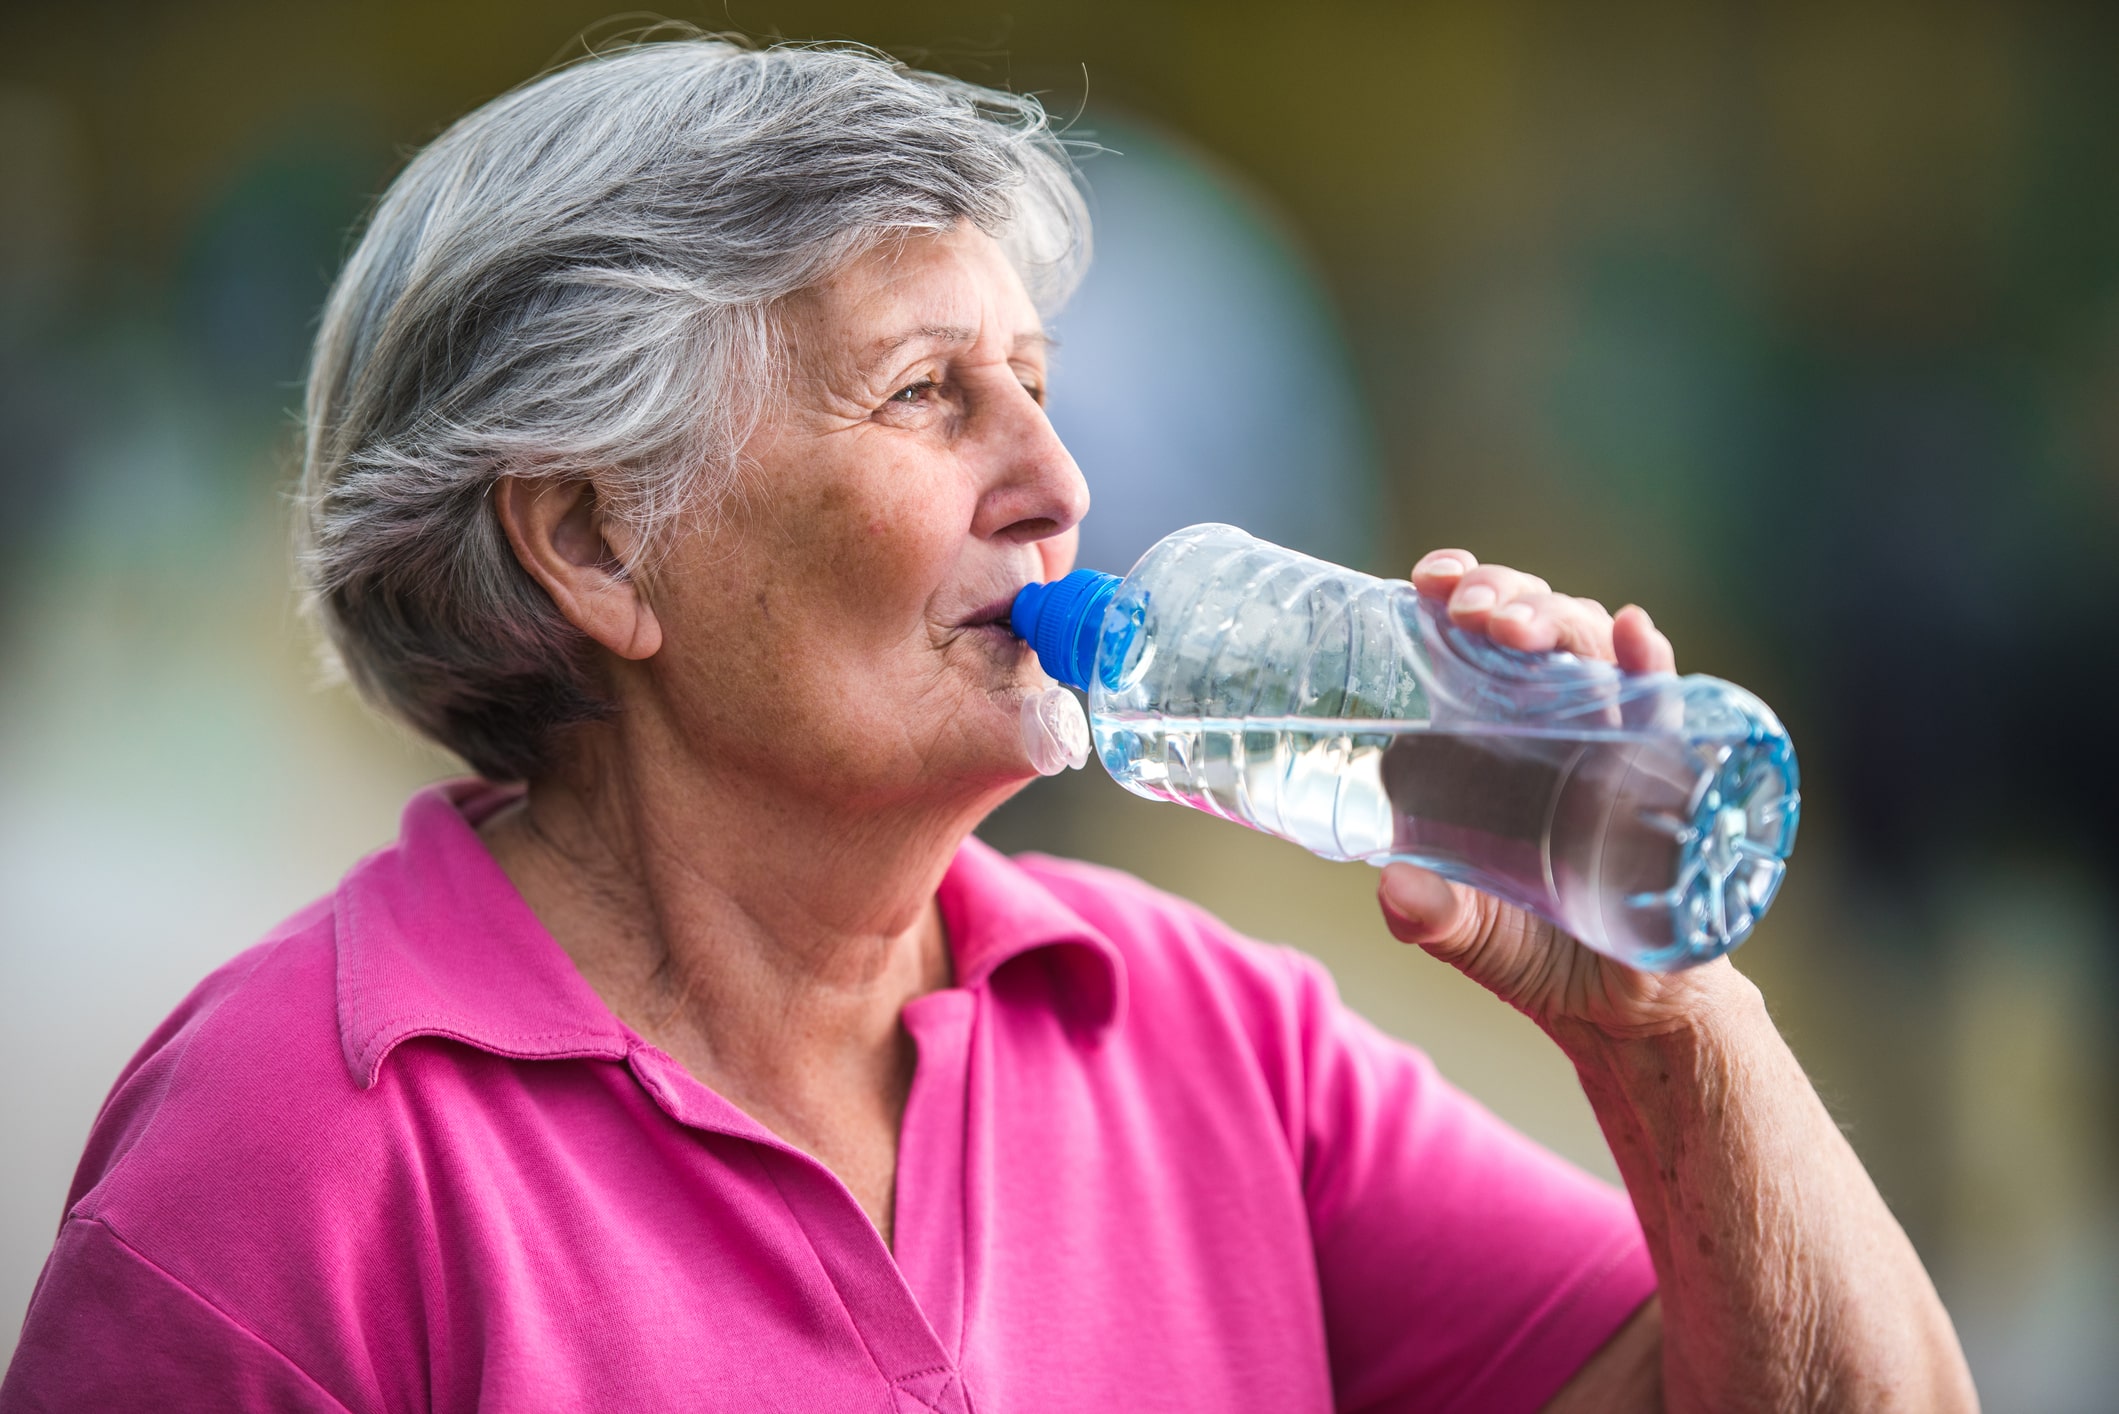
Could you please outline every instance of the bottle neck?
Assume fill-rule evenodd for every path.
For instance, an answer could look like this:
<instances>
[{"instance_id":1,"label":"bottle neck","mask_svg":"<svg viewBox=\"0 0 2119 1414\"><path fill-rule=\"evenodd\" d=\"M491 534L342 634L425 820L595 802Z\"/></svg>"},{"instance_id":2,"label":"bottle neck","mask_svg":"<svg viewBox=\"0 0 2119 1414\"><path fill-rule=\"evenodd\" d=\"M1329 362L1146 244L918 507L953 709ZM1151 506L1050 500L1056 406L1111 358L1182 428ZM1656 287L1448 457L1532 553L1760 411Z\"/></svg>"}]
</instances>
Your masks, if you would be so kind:
<instances>
[{"instance_id":1,"label":"bottle neck","mask_svg":"<svg viewBox=\"0 0 2119 1414\"><path fill-rule=\"evenodd\" d=\"M1049 583L1025 585L1012 603L1010 617L1010 629L1032 646L1045 672L1059 682L1086 691L1094 675L1100 629L1106 609L1122 581L1119 576L1082 568Z\"/></svg>"}]
</instances>

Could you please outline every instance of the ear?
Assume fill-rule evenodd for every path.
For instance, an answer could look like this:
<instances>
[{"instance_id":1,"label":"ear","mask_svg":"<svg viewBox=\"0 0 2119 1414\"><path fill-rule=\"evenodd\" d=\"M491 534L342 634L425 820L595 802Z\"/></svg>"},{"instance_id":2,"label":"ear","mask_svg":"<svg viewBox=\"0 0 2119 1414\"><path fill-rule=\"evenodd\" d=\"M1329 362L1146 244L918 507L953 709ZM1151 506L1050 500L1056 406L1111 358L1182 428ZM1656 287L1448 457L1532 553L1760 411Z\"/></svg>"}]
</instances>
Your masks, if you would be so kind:
<instances>
[{"instance_id":1,"label":"ear","mask_svg":"<svg viewBox=\"0 0 2119 1414\"><path fill-rule=\"evenodd\" d=\"M626 568L626 555L636 547L624 528L606 517L593 484L585 480L535 481L503 476L493 487L491 500L518 563L547 591L561 615L596 642L625 659L644 660L658 651L663 638L658 618Z\"/></svg>"}]
</instances>

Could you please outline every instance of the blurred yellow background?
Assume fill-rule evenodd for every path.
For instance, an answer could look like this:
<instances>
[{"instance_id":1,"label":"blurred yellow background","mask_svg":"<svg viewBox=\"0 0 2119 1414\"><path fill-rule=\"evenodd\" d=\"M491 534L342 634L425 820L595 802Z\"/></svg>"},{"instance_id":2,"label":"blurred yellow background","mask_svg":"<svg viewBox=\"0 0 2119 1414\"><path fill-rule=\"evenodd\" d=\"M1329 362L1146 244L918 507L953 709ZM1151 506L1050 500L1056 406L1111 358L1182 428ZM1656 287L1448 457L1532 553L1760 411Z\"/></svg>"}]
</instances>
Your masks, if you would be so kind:
<instances>
[{"instance_id":1,"label":"blurred yellow background","mask_svg":"<svg viewBox=\"0 0 2119 1414\"><path fill-rule=\"evenodd\" d=\"M1649 605L1690 668L1740 680L1779 708L1804 757L1805 828L1780 905L1740 956L1937 1277L1993 1410L2109 1411L2119 1399L2119 1087L2114 1078L2119 679L2107 624L2119 607L2119 11L2039 4L1255 3L729 3L668 15L761 38L856 39L975 81L1035 91L1085 141L1102 255L1061 333L1054 411L1096 494L1084 558L1112 570L1177 524L1213 517L1385 573L1444 543L1537 571L1569 591ZM404 156L450 119L628 22L564 1L70 6L19 0L0 23L0 1086L0 1348L10 1350L94 1109L130 1052L190 985L391 835L402 798L452 765L323 687L288 591L285 494L305 343L349 229ZM1329 961L1347 997L1521 1127L1600 1173L1614 1172L1568 1068L1529 1024L1382 932L1370 872L1124 794L1094 768L1034 787L987 826L994 841L1112 861Z\"/></svg>"}]
</instances>

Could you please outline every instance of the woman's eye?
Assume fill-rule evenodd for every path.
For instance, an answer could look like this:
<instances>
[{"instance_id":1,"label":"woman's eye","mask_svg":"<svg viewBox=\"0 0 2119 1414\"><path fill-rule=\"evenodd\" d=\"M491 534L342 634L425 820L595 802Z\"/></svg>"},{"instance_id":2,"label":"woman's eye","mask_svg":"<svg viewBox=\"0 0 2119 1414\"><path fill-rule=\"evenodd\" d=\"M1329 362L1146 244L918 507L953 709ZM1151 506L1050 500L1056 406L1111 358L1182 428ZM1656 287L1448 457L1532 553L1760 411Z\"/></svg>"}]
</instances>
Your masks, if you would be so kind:
<instances>
[{"instance_id":1,"label":"woman's eye","mask_svg":"<svg viewBox=\"0 0 2119 1414\"><path fill-rule=\"evenodd\" d=\"M893 403L915 405L921 402L937 386L932 379L922 379L899 390L887 400Z\"/></svg>"}]
</instances>

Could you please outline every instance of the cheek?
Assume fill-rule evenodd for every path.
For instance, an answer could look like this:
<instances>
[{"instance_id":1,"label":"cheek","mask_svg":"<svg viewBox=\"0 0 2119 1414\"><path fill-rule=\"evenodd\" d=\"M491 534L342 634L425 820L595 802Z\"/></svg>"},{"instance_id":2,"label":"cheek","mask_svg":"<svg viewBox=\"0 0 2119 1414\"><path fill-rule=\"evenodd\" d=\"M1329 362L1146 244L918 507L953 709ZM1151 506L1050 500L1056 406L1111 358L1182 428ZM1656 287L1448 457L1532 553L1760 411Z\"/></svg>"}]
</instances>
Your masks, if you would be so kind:
<instances>
[{"instance_id":1,"label":"cheek","mask_svg":"<svg viewBox=\"0 0 2119 1414\"><path fill-rule=\"evenodd\" d=\"M819 496L797 558L809 564L825 594L850 621L848 626L860 637L899 638L924 621L924 609L957 560L969 528L970 508L957 505L950 486L930 468L898 468L896 472L856 486L834 486Z\"/></svg>"},{"instance_id":2,"label":"cheek","mask_svg":"<svg viewBox=\"0 0 2119 1414\"><path fill-rule=\"evenodd\" d=\"M773 447L762 461L758 491L717 528L684 569L701 615L690 647L699 658L746 677L771 677L789 691L807 692L818 679L828 682L902 658L905 647L927 644L935 592L950 581L963 557L976 507L969 478L947 457L907 455L877 439L854 437L841 442Z\"/></svg>"}]
</instances>

